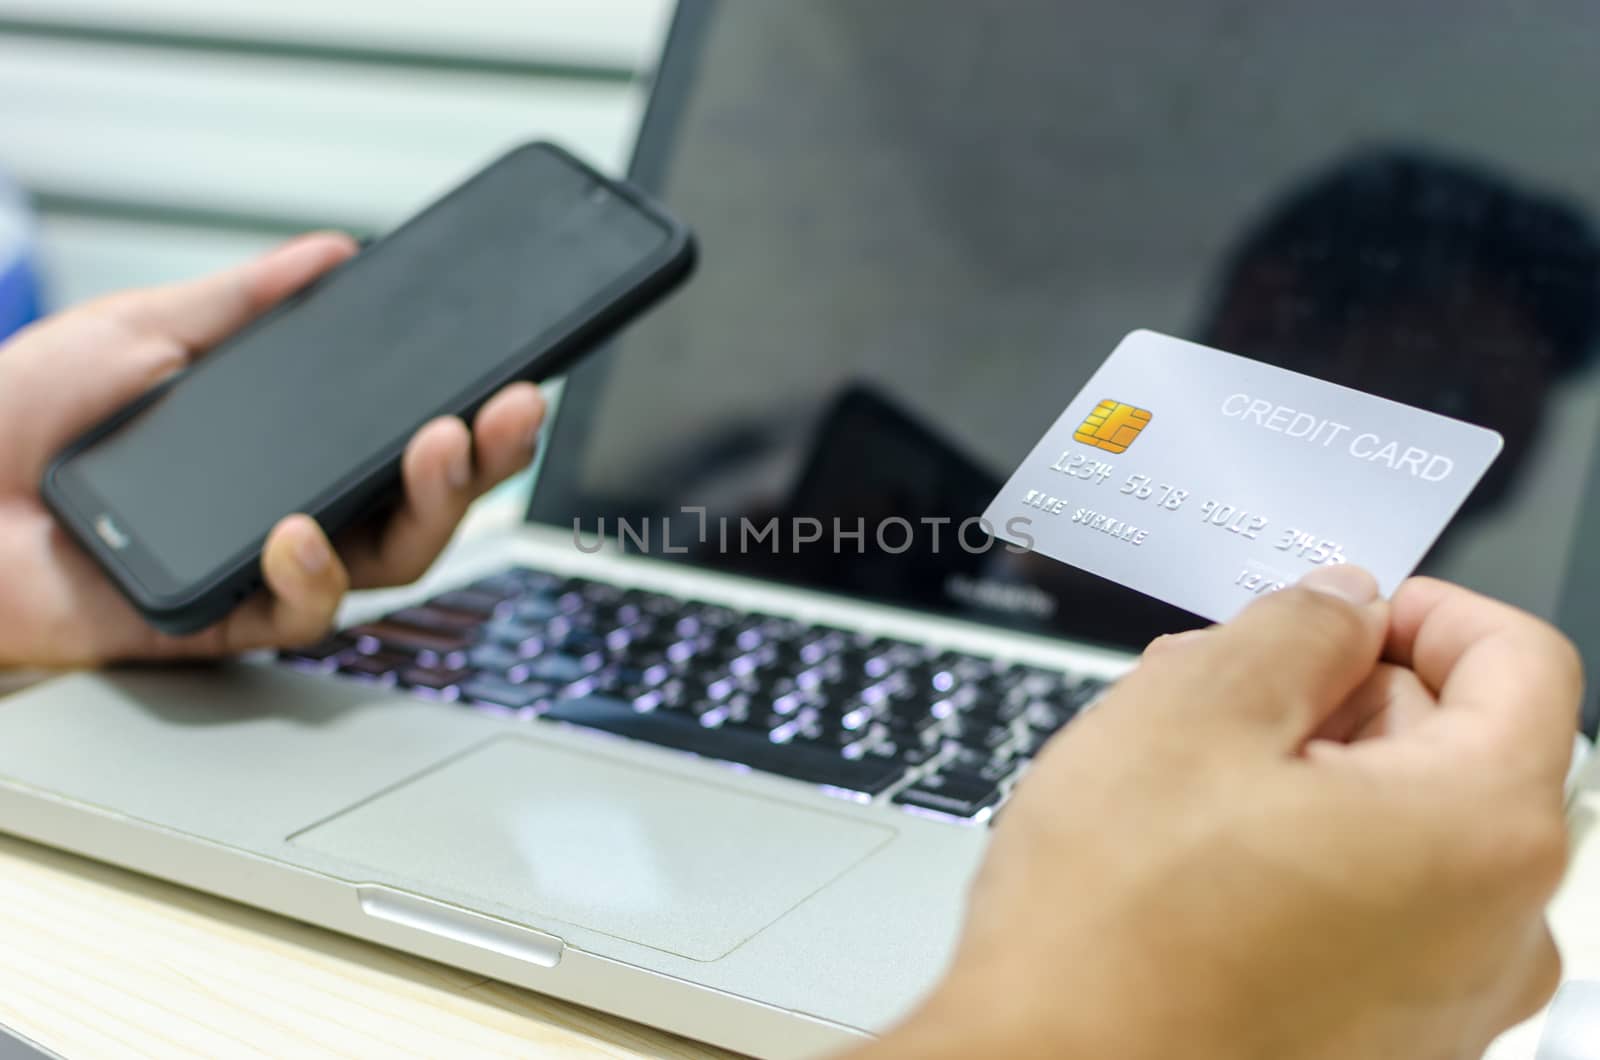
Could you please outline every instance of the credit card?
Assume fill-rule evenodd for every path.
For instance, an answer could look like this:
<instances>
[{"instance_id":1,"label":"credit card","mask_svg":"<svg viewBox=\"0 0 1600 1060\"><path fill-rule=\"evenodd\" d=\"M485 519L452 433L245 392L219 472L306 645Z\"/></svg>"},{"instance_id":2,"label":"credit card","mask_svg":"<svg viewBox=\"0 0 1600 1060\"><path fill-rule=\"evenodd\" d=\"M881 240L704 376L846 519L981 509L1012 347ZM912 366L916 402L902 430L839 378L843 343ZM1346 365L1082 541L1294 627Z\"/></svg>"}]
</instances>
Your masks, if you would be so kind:
<instances>
[{"instance_id":1,"label":"credit card","mask_svg":"<svg viewBox=\"0 0 1600 1060\"><path fill-rule=\"evenodd\" d=\"M1387 596L1410 575L1503 447L1497 432L1184 340L1141 329L1126 336L1029 454L983 514L990 532L1003 540L1075 566L1214 621L1228 621L1256 597L1286 586L1320 565L1349 562L1371 571Z\"/></svg>"}]
</instances>

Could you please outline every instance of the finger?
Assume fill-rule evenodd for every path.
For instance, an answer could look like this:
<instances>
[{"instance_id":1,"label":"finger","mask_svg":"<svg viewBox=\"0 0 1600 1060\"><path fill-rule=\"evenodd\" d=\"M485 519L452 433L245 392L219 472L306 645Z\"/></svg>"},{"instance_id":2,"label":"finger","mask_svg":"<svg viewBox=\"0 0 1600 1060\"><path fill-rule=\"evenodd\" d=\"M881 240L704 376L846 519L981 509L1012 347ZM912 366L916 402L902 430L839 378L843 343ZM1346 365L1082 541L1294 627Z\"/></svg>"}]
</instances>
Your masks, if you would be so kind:
<instances>
[{"instance_id":1,"label":"finger","mask_svg":"<svg viewBox=\"0 0 1600 1060\"><path fill-rule=\"evenodd\" d=\"M193 354L205 350L254 319L257 315L355 254L356 243L342 233L320 232L298 237L250 261L194 280L116 294L85 308L111 315L143 333L171 337Z\"/></svg>"},{"instance_id":2,"label":"finger","mask_svg":"<svg viewBox=\"0 0 1600 1060\"><path fill-rule=\"evenodd\" d=\"M1571 743L1577 724L1583 684L1580 658L1571 643L1552 626L1524 612L1465 589L1433 579L1419 578L1408 581L1396 595L1386 655L1398 664L1410 667L1440 701L1439 726L1421 730L1424 735L1447 733L1460 726L1500 754L1522 760L1542 776L1563 779L1570 763Z\"/></svg>"},{"instance_id":3,"label":"finger","mask_svg":"<svg viewBox=\"0 0 1600 1060\"><path fill-rule=\"evenodd\" d=\"M1163 634L1153 639L1147 646L1143 654L1143 658L1152 658L1170 651L1179 650L1197 643L1211 631L1208 629L1194 629L1171 634Z\"/></svg>"},{"instance_id":4,"label":"finger","mask_svg":"<svg viewBox=\"0 0 1600 1060\"><path fill-rule=\"evenodd\" d=\"M1502 1030L1533 1016L1548 1004L1560 985L1562 977L1562 957L1545 919L1541 916L1532 936L1521 974L1512 977L1513 994L1509 1001L1509 1009L1502 1018L1504 1025L1495 1029Z\"/></svg>"},{"instance_id":5,"label":"finger","mask_svg":"<svg viewBox=\"0 0 1600 1060\"><path fill-rule=\"evenodd\" d=\"M527 466L533 456L546 409L545 401L538 387L526 382L508 386L490 399L476 417L473 428L477 489L486 491Z\"/></svg>"},{"instance_id":6,"label":"finger","mask_svg":"<svg viewBox=\"0 0 1600 1060\"><path fill-rule=\"evenodd\" d=\"M10 489L32 491L52 457L83 433L183 367L188 354L175 340L153 336L130 338L125 330L91 316L68 313L45 329L26 335L7 351L0 389L0 448L8 457L0 463L0 482Z\"/></svg>"},{"instance_id":7,"label":"finger","mask_svg":"<svg viewBox=\"0 0 1600 1060\"><path fill-rule=\"evenodd\" d=\"M544 397L533 383L518 383L499 392L479 412L470 438L458 419L442 419L426 426L409 447L404 466L407 499L399 511L385 524L346 551L354 585L363 587L405 584L421 576L447 544L469 504L481 494L526 466L532 457L545 410ZM465 488L458 485L462 474L469 476Z\"/></svg>"},{"instance_id":8,"label":"finger","mask_svg":"<svg viewBox=\"0 0 1600 1060\"><path fill-rule=\"evenodd\" d=\"M363 588L405 584L421 576L446 544L477 493L472 465L472 438L464 423L457 417L442 417L426 424L411 440L402 459L403 502L393 516L365 542L348 548L345 557L353 586Z\"/></svg>"},{"instance_id":9,"label":"finger","mask_svg":"<svg viewBox=\"0 0 1600 1060\"><path fill-rule=\"evenodd\" d=\"M262 568L267 590L243 605L225 620L220 630L221 652L232 653L268 647L294 646L313 642L328 633L349 583L346 572L320 526L306 515L291 515L280 522L269 536L263 552Z\"/></svg>"},{"instance_id":10,"label":"finger","mask_svg":"<svg viewBox=\"0 0 1600 1060\"><path fill-rule=\"evenodd\" d=\"M0 404L0 445L11 458L0 474L5 485L33 487L51 457L72 441L183 367L192 355L219 340L286 295L349 256L355 247L346 236L318 234L300 238L254 261L194 281L114 295L61 315L22 335L6 350Z\"/></svg>"},{"instance_id":11,"label":"finger","mask_svg":"<svg viewBox=\"0 0 1600 1060\"><path fill-rule=\"evenodd\" d=\"M1240 742L1282 753L1297 751L1317 728L1368 676L1376 666L1387 623L1387 610L1370 575L1357 568L1342 565L1317 569L1297 586L1261 598L1231 622L1214 629L1181 651L1163 652L1137 667L1108 699L1108 713L1122 713L1121 702L1137 704L1137 713L1166 715L1156 723L1173 727L1195 743L1220 748L1238 746ZM1195 736L1197 726L1213 730L1212 736Z\"/></svg>"},{"instance_id":12,"label":"finger","mask_svg":"<svg viewBox=\"0 0 1600 1060\"><path fill-rule=\"evenodd\" d=\"M1368 678L1319 726L1311 739L1346 743L1402 732L1412 727L1437 707L1433 695L1409 669L1389 663L1380 663Z\"/></svg>"},{"instance_id":13,"label":"finger","mask_svg":"<svg viewBox=\"0 0 1600 1060\"><path fill-rule=\"evenodd\" d=\"M1386 737L1403 736L1413 732L1427 721L1438 708L1438 703L1411 671L1399 668L1394 676L1394 681L1383 709L1370 716L1350 737L1348 743L1359 743Z\"/></svg>"}]
</instances>

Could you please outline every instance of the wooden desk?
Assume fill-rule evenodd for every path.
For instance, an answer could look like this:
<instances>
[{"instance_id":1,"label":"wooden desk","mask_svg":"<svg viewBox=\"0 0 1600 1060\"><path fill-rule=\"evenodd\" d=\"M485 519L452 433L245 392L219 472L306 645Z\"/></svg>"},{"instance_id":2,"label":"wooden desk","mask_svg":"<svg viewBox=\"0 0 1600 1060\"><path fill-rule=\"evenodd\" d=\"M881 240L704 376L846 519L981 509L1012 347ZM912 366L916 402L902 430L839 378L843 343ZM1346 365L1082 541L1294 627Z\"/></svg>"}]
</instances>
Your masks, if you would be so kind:
<instances>
[{"instance_id":1,"label":"wooden desk","mask_svg":"<svg viewBox=\"0 0 1600 1060\"><path fill-rule=\"evenodd\" d=\"M68 1058L137 1055L167 1057L293 1056L298 1057L727 1057L731 1054L534 993L11 837L0 839L0 1021Z\"/></svg>"}]
</instances>

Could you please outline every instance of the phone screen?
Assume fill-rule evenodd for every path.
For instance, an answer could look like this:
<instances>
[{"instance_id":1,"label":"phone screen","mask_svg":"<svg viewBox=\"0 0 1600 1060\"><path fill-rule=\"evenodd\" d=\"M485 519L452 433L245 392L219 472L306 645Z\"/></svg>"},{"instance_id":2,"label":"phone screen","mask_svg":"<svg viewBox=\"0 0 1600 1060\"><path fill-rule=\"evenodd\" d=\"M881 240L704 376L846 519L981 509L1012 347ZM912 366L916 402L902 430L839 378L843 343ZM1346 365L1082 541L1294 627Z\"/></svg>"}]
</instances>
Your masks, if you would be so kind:
<instances>
[{"instance_id":1,"label":"phone screen","mask_svg":"<svg viewBox=\"0 0 1600 1060\"><path fill-rule=\"evenodd\" d=\"M314 286L298 303L235 337L196 363L171 389L61 468L61 480L88 512L88 520L115 519L99 536L125 539L176 585L186 587L235 560L283 515L313 508L352 475L374 466L429 418L453 409L532 347L564 335L588 307L660 254L673 235L668 226L555 153L534 148L514 152Z\"/></svg>"}]
</instances>

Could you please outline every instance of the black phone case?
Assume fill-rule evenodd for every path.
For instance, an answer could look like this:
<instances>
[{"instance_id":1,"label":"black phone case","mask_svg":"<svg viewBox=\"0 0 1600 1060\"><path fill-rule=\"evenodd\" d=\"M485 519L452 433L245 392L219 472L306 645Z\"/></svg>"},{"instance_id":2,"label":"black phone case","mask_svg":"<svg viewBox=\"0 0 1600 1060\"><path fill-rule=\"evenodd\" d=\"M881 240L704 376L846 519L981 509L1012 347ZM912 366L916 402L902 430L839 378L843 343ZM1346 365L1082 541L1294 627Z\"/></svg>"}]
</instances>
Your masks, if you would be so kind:
<instances>
[{"instance_id":1,"label":"black phone case","mask_svg":"<svg viewBox=\"0 0 1600 1060\"><path fill-rule=\"evenodd\" d=\"M659 260L647 263L582 308L580 321L549 345L530 344L507 360L505 370L488 379L458 404L440 409L438 415L456 414L468 420L500 389L515 381L541 381L563 371L678 287L693 271L698 251L692 232L637 188L604 176L557 145L539 141L514 148L484 170L507 162L525 150L550 152L665 226L670 236ZM98 562L112 581L154 628L173 635L192 633L213 625L263 587L260 565L267 530L215 574L175 592L157 596L139 581L117 550L108 547L94 531L90 514L74 503L58 474L65 466L183 379L183 374L150 391L70 444L49 464L41 483L41 498L76 542ZM401 461L409 437L401 437L380 458L341 481L330 492L329 499L308 511L331 538L400 494ZM265 327L282 314L291 312L320 279L250 324L246 330ZM379 239L353 257L381 252L385 239ZM466 192L475 178L470 178L438 201ZM226 345L206 356L227 356Z\"/></svg>"}]
</instances>

